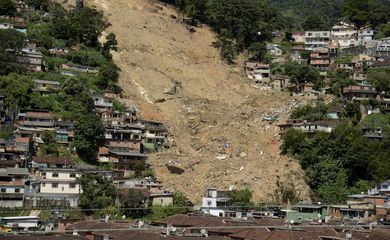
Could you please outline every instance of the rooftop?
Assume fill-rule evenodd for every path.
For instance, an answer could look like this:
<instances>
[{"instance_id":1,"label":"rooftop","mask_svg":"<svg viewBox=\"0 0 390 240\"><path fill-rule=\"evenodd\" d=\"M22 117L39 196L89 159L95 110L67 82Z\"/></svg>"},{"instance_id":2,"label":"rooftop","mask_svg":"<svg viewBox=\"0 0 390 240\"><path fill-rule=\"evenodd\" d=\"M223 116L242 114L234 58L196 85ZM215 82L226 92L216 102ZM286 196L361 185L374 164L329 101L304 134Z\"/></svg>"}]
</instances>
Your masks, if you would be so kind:
<instances>
[{"instance_id":1,"label":"rooftop","mask_svg":"<svg viewBox=\"0 0 390 240\"><path fill-rule=\"evenodd\" d=\"M60 164L65 165L65 164L69 165L73 165L75 164L73 159L72 158L60 157L54 157L47 156L43 157L33 157L33 161L39 164Z\"/></svg>"}]
</instances>

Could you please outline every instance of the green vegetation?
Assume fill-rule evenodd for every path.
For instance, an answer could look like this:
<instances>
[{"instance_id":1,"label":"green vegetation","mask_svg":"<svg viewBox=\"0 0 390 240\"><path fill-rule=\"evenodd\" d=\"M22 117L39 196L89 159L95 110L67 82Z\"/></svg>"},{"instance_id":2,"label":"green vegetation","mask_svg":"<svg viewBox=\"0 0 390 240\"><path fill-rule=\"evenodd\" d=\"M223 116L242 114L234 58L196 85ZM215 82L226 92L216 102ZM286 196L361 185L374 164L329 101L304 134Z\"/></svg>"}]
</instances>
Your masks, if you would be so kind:
<instances>
[{"instance_id":1,"label":"green vegetation","mask_svg":"<svg viewBox=\"0 0 390 240\"><path fill-rule=\"evenodd\" d=\"M255 205L251 202L252 197L252 193L249 189L245 188L245 189L238 190L234 190L229 192L229 196L232 200L232 204L235 209L239 209L242 210L250 208Z\"/></svg>"},{"instance_id":2,"label":"green vegetation","mask_svg":"<svg viewBox=\"0 0 390 240\"><path fill-rule=\"evenodd\" d=\"M314 15L316 20L322 19L320 21L316 21L316 26L321 26L323 22L328 22L332 24L340 18L341 14L340 10L342 6L343 0L331 0L327 1L317 0L304 1L298 0L268 0L269 4L286 15L290 17L295 25L296 30L302 30L303 25L308 22L308 19L312 19ZM315 28L311 30L316 30L319 28ZM310 29L303 28L303 29L308 30Z\"/></svg>"},{"instance_id":3,"label":"green vegetation","mask_svg":"<svg viewBox=\"0 0 390 240\"><path fill-rule=\"evenodd\" d=\"M369 23L375 27L381 24L386 24L390 19L389 13L390 11L390 5L388 1L380 0L345 0L344 4L342 8L342 14L358 26L360 26Z\"/></svg>"},{"instance_id":4,"label":"green vegetation","mask_svg":"<svg viewBox=\"0 0 390 240\"><path fill-rule=\"evenodd\" d=\"M20 73L24 71L23 67L16 63L16 56L14 55L14 51L21 50L24 45L25 38L23 34L16 31L12 29L8 29L4 30L0 30L0 75L6 75L12 73Z\"/></svg>"},{"instance_id":5,"label":"green vegetation","mask_svg":"<svg viewBox=\"0 0 390 240\"><path fill-rule=\"evenodd\" d=\"M121 204L122 208L126 208L123 211L124 213L127 217L136 218L144 216L147 212L145 208L146 206L145 202L146 198L141 190L135 189L128 189L127 192L123 198L121 202Z\"/></svg>"},{"instance_id":6,"label":"green vegetation","mask_svg":"<svg viewBox=\"0 0 390 240\"><path fill-rule=\"evenodd\" d=\"M369 78L371 84L379 91L381 92L385 92L385 96L389 97L390 95L390 69L388 68L381 68L377 69L369 69L368 72L368 80Z\"/></svg>"},{"instance_id":7,"label":"green vegetation","mask_svg":"<svg viewBox=\"0 0 390 240\"><path fill-rule=\"evenodd\" d=\"M12 0L4 0L0 1L0 15L7 15L12 16L16 15L17 11L16 7L16 3Z\"/></svg>"},{"instance_id":8,"label":"green vegetation","mask_svg":"<svg viewBox=\"0 0 390 240\"><path fill-rule=\"evenodd\" d=\"M79 204L80 207L90 213L92 212L88 209L104 209L114 205L116 196L116 187L108 179L101 175L97 174L82 174L79 180L80 185L83 191L80 195Z\"/></svg>"},{"instance_id":9,"label":"green vegetation","mask_svg":"<svg viewBox=\"0 0 390 240\"><path fill-rule=\"evenodd\" d=\"M219 40L216 46L221 48L221 55L231 63L236 54L256 43L272 39L272 31L276 29L281 29L290 26L290 22L265 2L261 0L248 0L244 1L238 0L203 0L191 1L181 0L179 1L169 0L164 1L176 5L182 11L195 21L198 20L210 25L220 36Z\"/></svg>"},{"instance_id":10,"label":"green vegetation","mask_svg":"<svg viewBox=\"0 0 390 240\"><path fill-rule=\"evenodd\" d=\"M369 142L359 127L347 122L340 122L331 133L322 132L310 137L297 130L293 129L287 130L283 136L283 143L281 147L282 153L287 154L295 155L305 172L307 182L315 193L317 197L327 202L334 203L342 202L349 193L355 193L374 183L390 178L390 150L388 147L390 143L390 139L387 138L382 141Z\"/></svg>"},{"instance_id":11,"label":"green vegetation","mask_svg":"<svg viewBox=\"0 0 390 240\"><path fill-rule=\"evenodd\" d=\"M152 221L156 221L160 219L168 217L172 215L178 214L182 214L190 212L190 207L191 205L185 194L181 192L175 192L173 195L173 205L164 207L165 206L157 205L152 207L151 210L150 214L146 216L146 218Z\"/></svg>"},{"instance_id":12,"label":"green vegetation","mask_svg":"<svg viewBox=\"0 0 390 240\"><path fill-rule=\"evenodd\" d=\"M307 105L301 106L297 108L291 113L290 118L293 119L300 119L312 121L326 120L327 116L328 106L322 102L320 102L314 107L310 106L312 105Z\"/></svg>"},{"instance_id":13,"label":"green vegetation","mask_svg":"<svg viewBox=\"0 0 390 240\"><path fill-rule=\"evenodd\" d=\"M79 157L85 161L93 163L96 161L96 154L99 147L103 144L104 140L104 133L105 129L99 117L93 114L86 114L80 116L75 123L74 127L76 135L73 143L76 148Z\"/></svg>"}]
</instances>

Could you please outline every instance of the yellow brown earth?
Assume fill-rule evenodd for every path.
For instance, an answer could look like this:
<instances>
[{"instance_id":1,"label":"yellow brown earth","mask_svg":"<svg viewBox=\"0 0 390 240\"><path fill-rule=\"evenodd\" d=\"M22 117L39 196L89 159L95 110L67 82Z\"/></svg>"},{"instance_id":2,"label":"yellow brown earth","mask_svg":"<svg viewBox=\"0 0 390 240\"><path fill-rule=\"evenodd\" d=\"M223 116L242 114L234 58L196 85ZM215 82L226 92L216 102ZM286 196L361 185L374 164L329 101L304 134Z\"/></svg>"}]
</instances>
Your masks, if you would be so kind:
<instances>
[{"instance_id":1,"label":"yellow brown earth","mask_svg":"<svg viewBox=\"0 0 390 240\"><path fill-rule=\"evenodd\" d=\"M112 26L106 30L115 34L119 43L118 53L113 52L115 62L122 70L119 83L123 90L122 100L127 104L136 106L144 118L162 121L168 126L173 143L169 150L149 156L149 162L166 189L184 191L194 203L199 203L206 188L212 186L222 189L247 187L252 190L255 202L280 202L284 198L295 198L301 200L309 198L309 189L303 179L303 172L297 162L279 154L280 138L276 124L271 125L261 121L261 116L280 112L283 119L295 102L287 93L274 92L252 86L250 80L246 78L242 70L242 64L230 66L221 61L218 50L211 45L216 36L207 26L195 28L196 32L189 31L189 27L181 22L182 17L170 6L151 0L87 0L88 4L102 10ZM226 157L223 147L224 143L230 143L233 149L233 157ZM182 174L171 174L166 165L175 166L184 170Z\"/></svg>"}]
</instances>

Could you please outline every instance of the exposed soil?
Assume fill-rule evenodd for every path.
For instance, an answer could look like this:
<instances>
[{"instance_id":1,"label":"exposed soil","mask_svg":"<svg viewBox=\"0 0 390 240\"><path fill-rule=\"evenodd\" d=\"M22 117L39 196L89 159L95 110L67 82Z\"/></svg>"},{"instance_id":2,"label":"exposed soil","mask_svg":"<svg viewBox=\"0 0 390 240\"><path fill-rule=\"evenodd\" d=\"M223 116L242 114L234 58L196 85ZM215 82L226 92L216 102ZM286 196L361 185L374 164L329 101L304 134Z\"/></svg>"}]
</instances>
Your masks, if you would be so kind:
<instances>
[{"instance_id":1,"label":"exposed soil","mask_svg":"<svg viewBox=\"0 0 390 240\"><path fill-rule=\"evenodd\" d=\"M309 189L303 179L303 172L297 162L279 154L280 137L276 125L262 122L260 116L277 112L284 118L295 102L287 94L262 90L252 86L250 80L245 77L240 65L230 66L223 63L220 58L218 49L211 47L216 35L206 26L195 28L196 32L191 33L188 26L182 23L180 15L171 7L153 0L87 0L88 4L93 5L102 10L112 25L107 31L115 33L119 43L119 51L113 53L115 61L122 70L119 83L123 90L123 101L129 105L135 105L143 117L163 121L169 128L174 145L167 151L151 155L148 161L168 190L179 190L185 192L194 203L199 203L206 188L212 186L222 189L248 187L254 192L254 201L279 202L284 198L309 199ZM223 145L230 142L233 150L232 158L226 157ZM184 170L171 172L166 165Z\"/></svg>"}]
</instances>

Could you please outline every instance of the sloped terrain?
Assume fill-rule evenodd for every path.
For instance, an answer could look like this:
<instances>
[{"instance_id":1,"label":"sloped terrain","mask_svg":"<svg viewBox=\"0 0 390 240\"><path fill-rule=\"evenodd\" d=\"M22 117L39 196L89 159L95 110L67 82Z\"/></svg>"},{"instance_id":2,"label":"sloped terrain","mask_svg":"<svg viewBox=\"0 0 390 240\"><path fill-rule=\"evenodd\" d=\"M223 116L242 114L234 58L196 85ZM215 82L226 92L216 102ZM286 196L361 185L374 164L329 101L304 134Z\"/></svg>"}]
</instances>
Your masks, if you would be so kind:
<instances>
[{"instance_id":1,"label":"sloped terrain","mask_svg":"<svg viewBox=\"0 0 390 240\"><path fill-rule=\"evenodd\" d=\"M113 55L115 60L122 70L120 78L120 85L123 89L123 100L127 105L136 105L143 117L163 121L169 128L174 145L167 151L151 155L149 162L166 188L185 192L194 203L199 203L206 187L213 186L223 189L235 186L237 188L247 187L253 190L255 201L280 202L284 196L289 198L308 199L309 190L303 179L303 173L298 163L279 154L280 141L276 126L261 121L260 115L281 112L283 118L294 103L286 93L277 93L254 88L245 77L240 66L228 66L220 60L218 49L211 47L216 35L207 27L202 26L192 31L180 21L182 17L171 7L152 0L89 0L88 4L93 5L102 10L112 25L107 31L116 34L119 44L119 51ZM224 143L230 143L234 153L231 158L224 156ZM166 165L175 166L185 171L181 174L171 174Z\"/></svg>"}]
</instances>

